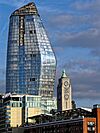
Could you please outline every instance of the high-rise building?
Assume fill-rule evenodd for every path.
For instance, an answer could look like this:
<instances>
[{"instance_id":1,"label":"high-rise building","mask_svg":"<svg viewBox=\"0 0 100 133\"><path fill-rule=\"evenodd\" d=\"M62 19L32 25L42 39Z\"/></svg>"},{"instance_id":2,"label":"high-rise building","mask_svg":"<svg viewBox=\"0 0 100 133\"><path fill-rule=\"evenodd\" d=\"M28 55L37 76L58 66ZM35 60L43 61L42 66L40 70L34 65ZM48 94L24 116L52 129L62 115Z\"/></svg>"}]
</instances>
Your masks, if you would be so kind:
<instances>
[{"instance_id":1,"label":"high-rise building","mask_svg":"<svg viewBox=\"0 0 100 133\"><path fill-rule=\"evenodd\" d=\"M71 83L69 78L66 74L64 70L62 73L61 79L60 77L57 89L57 107L58 111L62 111L72 109L72 94Z\"/></svg>"},{"instance_id":2,"label":"high-rise building","mask_svg":"<svg viewBox=\"0 0 100 133\"><path fill-rule=\"evenodd\" d=\"M6 79L6 93L27 94L39 95L45 97L51 97L53 96L54 88L54 84L56 65L56 59L46 32L42 23L41 19L39 15L36 7L34 3L30 3L26 5L13 12L10 17L9 30L8 43L7 54L7 58Z\"/></svg>"}]
</instances>

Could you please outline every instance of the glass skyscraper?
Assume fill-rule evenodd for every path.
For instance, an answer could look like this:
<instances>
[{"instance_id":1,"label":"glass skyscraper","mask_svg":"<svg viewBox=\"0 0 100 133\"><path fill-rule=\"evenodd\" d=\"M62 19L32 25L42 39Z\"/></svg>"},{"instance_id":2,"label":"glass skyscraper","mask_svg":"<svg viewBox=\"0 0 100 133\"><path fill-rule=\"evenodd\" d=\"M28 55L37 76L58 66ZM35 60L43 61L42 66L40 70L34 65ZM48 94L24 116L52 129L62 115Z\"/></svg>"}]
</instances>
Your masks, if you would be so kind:
<instances>
[{"instance_id":1,"label":"glass skyscraper","mask_svg":"<svg viewBox=\"0 0 100 133\"><path fill-rule=\"evenodd\" d=\"M56 67L56 59L49 40L48 39L47 34L42 23L36 7L34 3L30 3L26 5L13 12L10 17L9 30L8 40L7 57L6 78L6 93L27 94L38 95L46 97L51 97L53 96L54 88L54 83Z\"/></svg>"}]
</instances>

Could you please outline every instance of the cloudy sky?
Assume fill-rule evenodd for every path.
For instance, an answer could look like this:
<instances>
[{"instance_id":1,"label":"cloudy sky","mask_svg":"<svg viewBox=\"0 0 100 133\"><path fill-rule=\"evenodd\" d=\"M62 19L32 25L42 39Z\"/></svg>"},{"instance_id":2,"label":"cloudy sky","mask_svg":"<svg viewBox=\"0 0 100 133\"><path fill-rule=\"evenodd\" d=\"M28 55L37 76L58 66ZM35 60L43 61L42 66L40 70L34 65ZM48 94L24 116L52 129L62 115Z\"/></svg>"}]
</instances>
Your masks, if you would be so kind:
<instances>
[{"instance_id":1,"label":"cloudy sky","mask_svg":"<svg viewBox=\"0 0 100 133\"><path fill-rule=\"evenodd\" d=\"M92 104L100 103L100 0L34 0L34 1L39 11L39 13L41 17L53 47L57 58L57 79L58 79L61 73L62 69L65 69L67 74L68 74L71 79L72 83L73 94L73 98L76 102L78 106L82 106L86 107L94 105ZM33 1L33 0L0 0L0 91L3 92L5 91L5 79L6 57L7 41L8 31L9 17L12 12L16 9L23 5Z\"/></svg>"}]
</instances>

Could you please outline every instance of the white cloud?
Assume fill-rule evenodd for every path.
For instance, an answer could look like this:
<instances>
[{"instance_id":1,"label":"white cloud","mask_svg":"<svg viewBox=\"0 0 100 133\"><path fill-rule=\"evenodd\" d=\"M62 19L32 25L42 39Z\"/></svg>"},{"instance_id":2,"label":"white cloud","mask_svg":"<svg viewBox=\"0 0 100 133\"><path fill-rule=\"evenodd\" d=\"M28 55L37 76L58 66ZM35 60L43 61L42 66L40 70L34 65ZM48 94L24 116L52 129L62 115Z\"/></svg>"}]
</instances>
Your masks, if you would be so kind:
<instances>
[{"instance_id":1,"label":"white cloud","mask_svg":"<svg viewBox=\"0 0 100 133\"><path fill-rule=\"evenodd\" d=\"M66 32L62 34L63 33L58 33L56 37L58 46L61 46L62 48L62 44L64 47L73 47L77 48L75 47L84 48L91 48L89 49L95 48L93 49L98 48L100 48L100 30L98 29L92 28L90 29L85 31L81 31L77 33L76 31L76 33L72 33Z\"/></svg>"}]
</instances>

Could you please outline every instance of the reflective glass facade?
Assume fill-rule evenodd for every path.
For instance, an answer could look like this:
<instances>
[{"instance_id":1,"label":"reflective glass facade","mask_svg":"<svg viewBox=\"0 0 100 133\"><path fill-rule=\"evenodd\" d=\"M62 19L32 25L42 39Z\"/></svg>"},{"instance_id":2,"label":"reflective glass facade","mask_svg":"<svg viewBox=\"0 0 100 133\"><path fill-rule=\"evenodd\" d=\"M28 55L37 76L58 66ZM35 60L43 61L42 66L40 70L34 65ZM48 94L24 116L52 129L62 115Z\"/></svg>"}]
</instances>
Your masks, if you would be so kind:
<instances>
[{"instance_id":1,"label":"reflective glass facade","mask_svg":"<svg viewBox=\"0 0 100 133\"><path fill-rule=\"evenodd\" d=\"M30 94L51 97L53 96L54 88L54 84L56 65L56 59L49 40L48 39L47 34L42 23L39 15L34 3L29 3L29 4L13 12L10 18L9 31L8 41L7 58L6 80L6 91L7 93L12 92L10 93L25 94Z\"/></svg>"}]
</instances>

